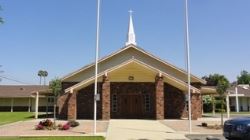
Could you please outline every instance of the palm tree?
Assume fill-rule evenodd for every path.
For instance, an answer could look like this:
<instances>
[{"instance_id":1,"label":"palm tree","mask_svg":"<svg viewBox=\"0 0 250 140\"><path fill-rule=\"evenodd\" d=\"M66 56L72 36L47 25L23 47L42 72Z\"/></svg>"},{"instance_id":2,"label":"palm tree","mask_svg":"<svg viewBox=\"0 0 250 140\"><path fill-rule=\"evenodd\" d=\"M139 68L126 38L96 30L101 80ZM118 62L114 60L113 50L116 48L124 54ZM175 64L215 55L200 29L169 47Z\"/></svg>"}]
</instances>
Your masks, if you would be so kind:
<instances>
[{"instance_id":1,"label":"palm tree","mask_svg":"<svg viewBox=\"0 0 250 140\"><path fill-rule=\"evenodd\" d=\"M0 16L0 23L4 23L2 16L1 18ZM0 5L0 7L0 12L2 9Z\"/></svg>"},{"instance_id":2,"label":"palm tree","mask_svg":"<svg viewBox=\"0 0 250 140\"><path fill-rule=\"evenodd\" d=\"M3 19L0 17L0 23L4 23Z\"/></svg>"},{"instance_id":3,"label":"palm tree","mask_svg":"<svg viewBox=\"0 0 250 140\"><path fill-rule=\"evenodd\" d=\"M221 114L221 126L223 126L223 114L224 106L225 94L227 90L229 87L229 82L227 78L223 75L222 74L218 80L218 82L216 88L217 93L218 93L221 100L220 99L221 103L221 110L220 108Z\"/></svg>"},{"instance_id":4,"label":"palm tree","mask_svg":"<svg viewBox=\"0 0 250 140\"><path fill-rule=\"evenodd\" d=\"M44 83L45 86L46 84L46 77L48 76L48 72L47 71L43 71Z\"/></svg>"},{"instance_id":5,"label":"palm tree","mask_svg":"<svg viewBox=\"0 0 250 140\"><path fill-rule=\"evenodd\" d=\"M49 82L49 87L52 92L54 96L54 114L53 112L54 116L54 123L55 125L56 117L56 113L57 99L58 96L61 92L62 88L61 84L61 80L58 78L57 78L53 79L53 80Z\"/></svg>"},{"instance_id":6,"label":"palm tree","mask_svg":"<svg viewBox=\"0 0 250 140\"><path fill-rule=\"evenodd\" d=\"M42 75L43 77L43 71L41 70L38 71L38 75L40 78L40 82L39 82L41 86Z\"/></svg>"}]
</instances>

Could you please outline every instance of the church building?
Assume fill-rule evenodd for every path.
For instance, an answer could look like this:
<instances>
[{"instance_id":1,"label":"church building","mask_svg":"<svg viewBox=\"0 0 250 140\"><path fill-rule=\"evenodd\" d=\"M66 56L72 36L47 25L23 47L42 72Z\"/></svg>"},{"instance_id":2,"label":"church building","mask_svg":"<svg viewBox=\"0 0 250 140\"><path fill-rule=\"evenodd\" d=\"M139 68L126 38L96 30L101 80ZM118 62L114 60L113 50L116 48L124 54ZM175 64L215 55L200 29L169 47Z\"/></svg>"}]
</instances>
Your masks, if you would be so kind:
<instances>
[{"instance_id":1,"label":"church building","mask_svg":"<svg viewBox=\"0 0 250 140\"><path fill-rule=\"evenodd\" d=\"M179 118L184 118L188 116L188 110L186 97L188 92L187 76L187 72L157 57L137 46L136 42L136 38L133 25L132 16L130 15L127 41L124 47L117 51L103 58L98 61L98 93L100 97L99 101L97 101L97 118L102 120L117 119L156 119ZM58 117L66 119L93 119L94 109L94 97L95 63L91 63L76 71L69 74L62 78L62 84L63 92L58 99ZM191 92L192 114L192 120L201 117L202 111L201 87L207 82L194 75L191 75Z\"/></svg>"}]
</instances>

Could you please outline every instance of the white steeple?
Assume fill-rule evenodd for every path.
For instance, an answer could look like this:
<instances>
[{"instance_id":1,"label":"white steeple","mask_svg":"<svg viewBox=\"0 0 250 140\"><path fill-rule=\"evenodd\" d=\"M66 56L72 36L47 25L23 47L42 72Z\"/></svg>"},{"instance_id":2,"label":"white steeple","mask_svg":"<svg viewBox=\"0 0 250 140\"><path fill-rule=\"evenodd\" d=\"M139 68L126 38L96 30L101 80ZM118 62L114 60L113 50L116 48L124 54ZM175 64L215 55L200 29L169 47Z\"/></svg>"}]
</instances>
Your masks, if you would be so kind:
<instances>
[{"instance_id":1,"label":"white steeple","mask_svg":"<svg viewBox=\"0 0 250 140\"><path fill-rule=\"evenodd\" d=\"M133 11L130 10L129 12L130 14L129 24L127 38L126 46L130 44L136 45L136 37L135 36L133 23L132 14Z\"/></svg>"}]
</instances>

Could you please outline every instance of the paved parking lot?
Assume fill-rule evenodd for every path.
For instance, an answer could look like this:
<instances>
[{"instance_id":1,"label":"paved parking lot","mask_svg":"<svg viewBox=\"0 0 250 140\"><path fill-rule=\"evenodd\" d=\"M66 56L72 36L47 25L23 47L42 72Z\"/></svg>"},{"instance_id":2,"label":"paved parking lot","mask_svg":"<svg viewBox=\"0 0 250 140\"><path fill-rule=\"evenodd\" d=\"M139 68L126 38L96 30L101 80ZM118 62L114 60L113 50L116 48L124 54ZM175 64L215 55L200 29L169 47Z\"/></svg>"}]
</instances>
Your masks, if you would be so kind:
<instances>
[{"instance_id":1,"label":"paved parking lot","mask_svg":"<svg viewBox=\"0 0 250 140\"><path fill-rule=\"evenodd\" d=\"M227 140L221 135L215 135L217 134L209 135L208 135L194 134L196 135L191 134L193 135L186 135L187 138L191 140L209 140L206 138L210 138L210 140Z\"/></svg>"}]
</instances>

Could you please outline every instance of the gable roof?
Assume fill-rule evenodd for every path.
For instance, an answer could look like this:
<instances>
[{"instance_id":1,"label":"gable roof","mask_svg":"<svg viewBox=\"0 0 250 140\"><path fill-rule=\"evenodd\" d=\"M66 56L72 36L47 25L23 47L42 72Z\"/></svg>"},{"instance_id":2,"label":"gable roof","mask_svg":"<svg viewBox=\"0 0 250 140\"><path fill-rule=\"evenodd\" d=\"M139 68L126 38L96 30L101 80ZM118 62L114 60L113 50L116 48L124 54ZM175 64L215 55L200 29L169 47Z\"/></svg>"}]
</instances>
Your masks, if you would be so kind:
<instances>
[{"instance_id":1,"label":"gable roof","mask_svg":"<svg viewBox=\"0 0 250 140\"><path fill-rule=\"evenodd\" d=\"M107 70L98 74L98 78L99 78L107 73L111 73L124 67L133 63L137 64L138 66L142 67L147 70L149 70L155 73L159 73L159 71L166 80L164 81L170 84L176 84L174 85L185 91L186 89L187 91L188 87L187 83L184 82L166 73L162 72L159 70L153 67L142 62L141 61L134 58L130 58L132 59L125 61L127 62L122 63ZM75 89L77 91L89 85L94 82L95 77L93 76L73 86L68 88L64 91L67 93L67 92L74 93ZM191 85L191 89L192 89L194 93L200 93L200 90L192 86Z\"/></svg>"},{"instance_id":2,"label":"gable roof","mask_svg":"<svg viewBox=\"0 0 250 140\"><path fill-rule=\"evenodd\" d=\"M3 98L12 98L12 97L14 98L31 97L33 92L43 90L48 90L49 87L48 86L34 85L0 85L0 97Z\"/></svg>"},{"instance_id":3,"label":"gable roof","mask_svg":"<svg viewBox=\"0 0 250 140\"><path fill-rule=\"evenodd\" d=\"M105 57L104 57L98 61L98 63L99 65L105 61L114 57L115 56L120 54L126 51L127 50L132 49L136 51L145 55L145 57L149 58L155 61L156 62L161 63L162 66L166 66L164 68L162 67L161 71L165 71L167 74L170 68L173 71L175 71L175 75L169 73L170 75L175 76L179 74L180 75L186 75L187 73L186 71L175 66L153 55L144 50L143 49L133 45L134 44L129 44L131 45L126 46L115 52ZM86 70L88 69L95 66L95 63L91 63L91 64L85 66L78 70L67 75L62 78L62 81L66 81L76 75L84 71L88 71ZM205 85L206 81L193 75L191 75L191 82L199 82ZM184 81L187 79L181 79ZM85 77L86 79L90 77ZM101 72L103 71L98 71ZM134 57L133 55L132 57Z\"/></svg>"},{"instance_id":4,"label":"gable roof","mask_svg":"<svg viewBox=\"0 0 250 140\"><path fill-rule=\"evenodd\" d=\"M238 94L241 94L247 97L250 97L250 89L249 88L245 88L241 86L237 86ZM228 90L230 93L231 94L236 94L235 90L235 86L233 86L228 89Z\"/></svg>"}]
</instances>

